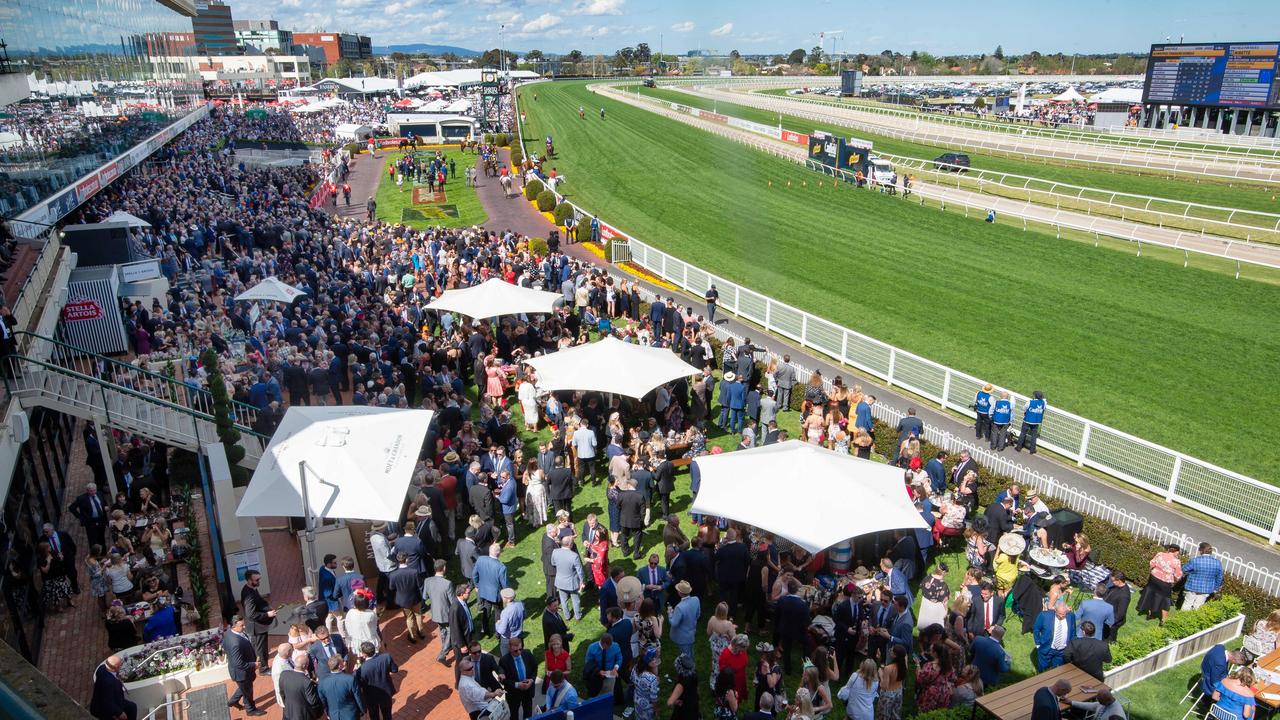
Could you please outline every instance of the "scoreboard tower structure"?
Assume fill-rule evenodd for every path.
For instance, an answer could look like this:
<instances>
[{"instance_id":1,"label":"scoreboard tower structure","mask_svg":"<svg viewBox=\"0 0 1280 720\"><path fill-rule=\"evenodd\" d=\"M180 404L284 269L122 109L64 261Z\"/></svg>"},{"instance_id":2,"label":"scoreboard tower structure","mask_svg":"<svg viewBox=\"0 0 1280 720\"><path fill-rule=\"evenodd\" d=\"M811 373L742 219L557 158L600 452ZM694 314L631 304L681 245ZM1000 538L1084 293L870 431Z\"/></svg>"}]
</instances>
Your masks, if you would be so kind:
<instances>
[{"instance_id":1,"label":"scoreboard tower structure","mask_svg":"<svg viewBox=\"0 0 1280 720\"><path fill-rule=\"evenodd\" d=\"M1141 126L1151 128L1194 128L1213 133L1276 137L1280 119L1280 41L1268 42L1200 43L1157 44L1151 47L1143 93Z\"/></svg>"},{"instance_id":2,"label":"scoreboard tower structure","mask_svg":"<svg viewBox=\"0 0 1280 720\"><path fill-rule=\"evenodd\" d=\"M481 69L480 96L480 116L484 131L503 131L501 113L501 98L503 94L503 89L497 69L490 67L486 67Z\"/></svg>"}]
</instances>

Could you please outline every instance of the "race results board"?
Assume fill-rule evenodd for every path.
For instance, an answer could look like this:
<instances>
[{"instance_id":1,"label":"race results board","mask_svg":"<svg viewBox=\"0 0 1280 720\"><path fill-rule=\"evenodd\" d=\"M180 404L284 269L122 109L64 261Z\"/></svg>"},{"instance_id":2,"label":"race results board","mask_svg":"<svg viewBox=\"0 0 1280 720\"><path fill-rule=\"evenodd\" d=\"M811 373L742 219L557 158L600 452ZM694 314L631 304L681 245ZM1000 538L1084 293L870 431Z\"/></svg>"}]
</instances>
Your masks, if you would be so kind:
<instances>
[{"instance_id":1,"label":"race results board","mask_svg":"<svg viewBox=\"0 0 1280 720\"><path fill-rule=\"evenodd\" d=\"M1280 109L1280 42L1262 43L1170 44L1152 46L1148 64L1144 92L1144 103L1155 103L1185 105L1216 105L1249 108Z\"/></svg>"}]
</instances>

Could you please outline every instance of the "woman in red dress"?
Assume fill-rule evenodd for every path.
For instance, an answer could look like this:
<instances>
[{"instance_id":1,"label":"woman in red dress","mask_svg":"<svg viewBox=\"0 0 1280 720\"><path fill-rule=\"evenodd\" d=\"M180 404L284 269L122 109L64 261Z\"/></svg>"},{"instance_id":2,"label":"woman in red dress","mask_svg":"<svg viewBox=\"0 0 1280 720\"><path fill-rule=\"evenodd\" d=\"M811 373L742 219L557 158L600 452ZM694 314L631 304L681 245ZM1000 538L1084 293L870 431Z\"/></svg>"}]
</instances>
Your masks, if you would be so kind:
<instances>
[{"instance_id":1,"label":"woman in red dress","mask_svg":"<svg viewBox=\"0 0 1280 720\"><path fill-rule=\"evenodd\" d=\"M593 580L597 588L602 587L609 576L608 553L610 545L609 533L601 532L596 535L595 543L589 547L593 552L591 566Z\"/></svg>"}]
</instances>

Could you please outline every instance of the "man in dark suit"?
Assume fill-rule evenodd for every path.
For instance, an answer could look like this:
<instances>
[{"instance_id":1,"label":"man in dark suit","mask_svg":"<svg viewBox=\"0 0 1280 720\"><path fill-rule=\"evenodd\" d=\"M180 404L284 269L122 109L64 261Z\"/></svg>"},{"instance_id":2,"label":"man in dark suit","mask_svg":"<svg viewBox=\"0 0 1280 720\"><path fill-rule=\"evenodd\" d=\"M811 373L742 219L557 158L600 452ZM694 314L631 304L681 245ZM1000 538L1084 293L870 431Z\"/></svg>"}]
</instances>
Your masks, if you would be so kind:
<instances>
[{"instance_id":1,"label":"man in dark suit","mask_svg":"<svg viewBox=\"0 0 1280 720\"><path fill-rule=\"evenodd\" d=\"M461 538L457 540L456 551L459 558L459 564L462 577L471 578L479 555L479 550L476 541L476 528L468 527Z\"/></svg>"},{"instance_id":2,"label":"man in dark suit","mask_svg":"<svg viewBox=\"0 0 1280 720\"><path fill-rule=\"evenodd\" d=\"M641 583L643 596L653 601L656 610L661 611L665 606L665 591L669 583L668 571L660 565L658 556L655 552L649 556L647 565L640 568L636 573L636 577Z\"/></svg>"},{"instance_id":3,"label":"man in dark suit","mask_svg":"<svg viewBox=\"0 0 1280 720\"><path fill-rule=\"evenodd\" d=\"M563 641L566 650L568 650L570 642L573 638L573 633L569 631L566 623L560 613L560 600L557 594L547 599L542 618L543 639L548 639L553 635L560 635Z\"/></svg>"},{"instance_id":4,"label":"man in dark suit","mask_svg":"<svg viewBox=\"0 0 1280 720\"><path fill-rule=\"evenodd\" d=\"M498 660L491 654L484 652L478 641L473 641L469 644L467 657L473 665L472 675L476 682L489 691L499 690L502 686L502 682L499 676Z\"/></svg>"},{"instance_id":5,"label":"man in dark suit","mask_svg":"<svg viewBox=\"0 0 1280 720\"><path fill-rule=\"evenodd\" d=\"M229 632L224 633L222 642L230 678L238 687L227 703L228 707L242 708L241 702L243 698L246 715L253 716L266 715L265 711L257 708L254 699L253 684L256 677L255 648L246 631L246 622L239 616L234 616L231 620Z\"/></svg>"},{"instance_id":6,"label":"man in dark suit","mask_svg":"<svg viewBox=\"0 0 1280 720\"><path fill-rule=\"evenodd\" d=\"M548 526L541 538L541 560L548 599L556 595L554 583L556 572L552 559L552 554L560 547L558 527L553 524Z\"/></svg>"},{"instance_id":7,"label":"man in dark suit","mask_svg":"<svg viewBox=\"0 0 1280 720\"><path fill-rule=\"evenodd\" d=\"M124 685L117 675L122 666L122 659L116 655L112 655L95 669L93 692L89 708L90 713L98 720L137 720L137 705L128 699Z\"/></svg>"},{"instance_id":8,"label":"man in dark suit","mask_svg":"<svg viewBox=\"0 0 1280 720\"><path fill-rule=\"evenodd\" d=\"M552 503L552 507L557 512L562 511L571 512L571 508L574 491L574 478L571 470L564 466L564 456L556 455L553 469L547 474L548 490L548 496Z\"/></svg>"},{"instance_id":9,"label":"man in dark suit","mask_svg":"<svg viewBox=\"0 0 1280 720\"><path fill-rule=\"evenodd\" d=\"M990 581L984 581L977 592L971 591L971 601L969 611L965 621L966 631L971 639L988 635L991 627L1004 625L1005 605L995 594L995 589Z\"/></svg>"},{"instance_id":10,"label":"man in dark suit","mask_svg":"<svg viewBox=\"0 0 1280 720\"><path fill-rule=\"evenodd\" d=\"M258 590L261 580L261 572L254 570L248 570L245 576L245 584L241 591L241 601L246 630L251 640L258 663L258 674L270 675L270 667L267 660L267 636L276 614L269 606Z\"/></svg>"},{"instance_id":11,"label":"man in dark suit","mask_svg":"<svg viewBox=\"0 0 1280 720\"><path fill-rule=\"evenodd\" d=\"M321 626L314 629L315 641L310 644L308 651L318 681L330 673L329 659L335 657L342 661L340 667L345 668L348 653L348 649L341 635L331 635L326 627Z\"/></svg>"},{"instance_id":12,"label":"man in dark suit","mask_svg":"<svg viewBox=\"0 0 1280 720\"><path fill-rule=\"evenodd\" d=\"M994 544L998 543L1001 536L1013 529L1012 512L1013 498L1007 495L1002 499L993 503L986 508L984 515L987 521L987 535L988 541Z\"/></svg>"},{"instance_id":13,"label":"man in dark suit","mask_svg":"<svg viewBox=\"0 0 1280 720\"><path fill-rule=\"evenodd\" d=\"M1053 608L1044 610L1037 615L1033 628L1033 636L1037 649L1038 671L1043 672L1062 665L1066 648L1077 636L1075 613L1070 610L1061 598Z\"/></svg>"},{"instance_id":14,"label":"man in dark suit","mask_svg":"<svg viewBox=\"0 0 1280 720\"><path fill-rule=\"evenodd\" d=\"M527 720L533 716L534 683L537 677L537 661L531 652L523 648L522 638L514 637L509 640L508 653L499 658L499 674L501 678L512 720Z\"/></svg>"},{"instance_id":15,"label":"man in dark suit","mask_svg":"<svg viewBox=\"0 0 1280 720\"><path fill-rule=\"evenodd\" d=\"M901 448L903 443L913 436L919 438L923 437L924 431L924 426L922 421L916 417L916 411L914 407L909 407L907 411L907 415L900 420L896 428L898 432L898 443L893 460L895 464L900 457Z\"/></svg>"},{"instance_id":16,"label":"man in dark suit","mask_svg":"<svg viewBox=\"0 0 1280 720\"><path fill-rule=\"evenodd\" d=\"M959 455L957 462L952 471L951 478L951 485L956 487L969 471L979 472L979 468L976 462L970 456L967 450L962 450Z\"/></svg>"},{"instance_id":17,"label":"man in dark suit","mask_svg":"<svg viewBox=\"0 0 1280 720\"><path fill-rule=\"evenodd\" d=\"M391 674L400 671L397 665L388 652L377 653L372 642L365 641L361 645L360 652L363 660L356 673L357 682L361 690L365 706L369 713L369 720L391 720L392 699L396 690Z\"/></svg>"},{"instance_id":18,"label":"man in dark suit","mask_svg":"<svg viewBox=\"0 0 1280 720\"><path fill-rule=\"evenodd\" d=\"M799 582L791 578L787 583L787 593L778 601L776 610L778 633L784 673L791 674L793 649L798 645L803 653L806 633L810 620L810 612L808 603L797 595Z\"/></svg>"},{"instance_id":19,"label":"man in dark suit","mask_svg":"<svg viewBox=\"0 0 1280 720\"><path fill-rule=\"evenodd\" d=\"M1080 626L1080 635L1069 642L1064 653L1065 662L1073 664L1101 682L1106 680L1103 670L1104 664L1112 659L1109 645L1103 640L1093 637L1097 630L1094 621L1084 620Z\"/></svg>"},{"instance_id":20,"label":"man in dark suit","mask_svg":"<svg viewBox=\"0 0 1280 720\"><path fill-rule=\"evenodd\" d=\"M671 495L675 490L675 483L674 479L675 471L674 465L665 457L655 458L653 473L656 489L659 495L662 508L662 516L665 517L670 514L670 501Z\"/></svg>"},{"instance_id":21,"label":"man in dark suit","mask_svg":"<svg viewBox=\"0 0 1280 720\"><path fill-rule=\"evenodd\" d=\"M619 516L621 527L621 550L624 557L629 555L634 559L638 560L641 556L643 547L643 530L645 525L644 518L648 503L646 496L638 490L633 482L629 481L620 485L621 490L617 502L619 509Z\"/></svg>"},{"instance_id":22,"label":"man in dark suit","mask_svg":"<svg viewBox=\"0 0 1280 720\"><path fill-rule=\"evenodd\" d=\"M296 610L296 618L300 620L310 629L314 632L317 628L325 625L329 613L328 600L319 597L315 588L308 586L302 589L303 605Z\"/></svg>"},{"instance_id":23,"label":"man in dark suit","mask_svg":"<svg viewBox=\"0 0 1280 720\"><path fill-rule=\"evenodd\" d=\"M333 656L329 661L326 674L317 682L317 692L330 720L359 720L365 709L360 689L355 677L345 671L345 666L340 658Z\"/></svg>"},{"instance_id":24,"label":"man in dark suit","mask_svg":"<svg viewBox=\"0 0 1280 720\"><path fill-rule=\"evenodd\" d=\"M747 573L750 562L749 548L738 539L736 528L729 528L726 532L724 540L715 552L715 570L720 600L728 604L730 617L735 616L747 579Z\"/></svg>"},{"instance_id":25,"label":"man in dark suit","mask_svg":"<svg viewBox=\"0 0 1280 720\"><path fill-rule=\"evenodd\" d=\"M310 656L300 654L293 659L294 665L293 669L284 670L279 679L279 692L284 704L283 720L315 720L321 715L322 707L315 683L309 674L311 661Z\"/></svg>"},{"instance_id":26,"label":"man in dark suit","mask_svg":"<svg viewBox=\"0 0 1280 720\"><path fill-rule=\"evenodd\" d=\"M972 657L972 663L978 670L984 686L988 689L999 684L1003 674L1011 669L1011 659L1008 653L1003 647L1002 642L1004 634L1004 628L998 624L990 628L988 635L975 637L971 643Z\"/></svg>"},{"instance_id":27,"label":"man in dark suit","mask_svg":"<svg viewBox=\"0 0 1280 720\"><path fill-rule=\"evenodd\" d=\"M834 637L836 657L840 666L850 666L857 644L862 622L865 616L865 609L860 600L861 592L856 592L856 586L851 583L839 587L832 608L832 618L835 626Z\"/></svg>"},{"instance_id":28,"label":"man in dark suit","mask_svg":"<svg viewBox=\"0 0 1280 720\"><path fill-rule=\"evenodd\" d=\"M774 711L775 703L774 697L770 692L765 692L760 695L759 702L759 710L747 713L742 720L773 720L776 716Z\"/></svg>"},{"instance_id":29,"label":"man in dark suit","mask_svg":"<svg viewBox=\"0 0 1280 720\"><path fill-rule=\"evenodd\" d=\"M1050 687L1043 687L1038 689L1033 696L1033 704L1031 720L1061 720L1062 715L1061 700L1071 692L1071 684L1065 680L1059 679Z\"/></svg>"},{"instance_id":30,"label":"man in dark suit","mask_svg":"<svg viewBox=\"0 0 1280 720\"><path fill-rule=\"evenodd\" d=\"M408 644L415 644L418 638L425 637L422 626L421 613L422 598L421 594L422 584L420 574L416 567L409 565L409 556L400 551L397 555L398 568L389 574L389 585L393 602L400 607L405 618Z\"/></svg>"},{"instance_id":31,"label":"man in dark suit","mask_svg":"<svg viewBox=\"0 0 1280 720\"><path fill-rule=\"evenodd\" d=\"M690 584L693 597L704 597L707 593L710 568L706 555L699 550L691 547L685 547L670 564L670 571L671 579L676 582L683 580Z\"/></svg>"},{"instance_id":32,"label":"man in dark suit","mask_svg":"<svg viewBox=\"0 0 1280 720\"><path fill-rule=\"evenodd\" d=\"M608 628L607 612L609 608L619 606L617 587L617 582L626 574L621 566L616 565L610 568L609 576L599 589L598 595L600 619L601 624Z\"/></svg>"},{"instance_id":33,"label":"man in dark suit","mask_svg":"<svg viewBox=\"0 0 1280 720\"><path fill-rule=\"evenodd\" d=\"M69 579L73 593L80 594L80 589L78 580L79 568L76 562L77 551L75 542L67 532L57 530L51 523L44 523L42 529L43 534L42 541L48 543L53 554L54 562L60 563Z\"/></svg>"},{"instance_id":34,"label":"man in dark suit","mask_svg":"<svg viewBox=\"0 0 1280 720\"><path fill-rule=\"evenodd\" d=\"M460 662L471 642L475 626L475 622L467 605L472 589L469 583L464 582L458 585L454 594L453 602L448 615L448 648L454 652L454 662L455 678L459 674Z\"/></svg>"},{"instance_id":35,"label":"man in dark suit","mask_svg":"<svg viewBox=\"0 0 1280 720\"><path fill-rule=\"evenodd\" d=\"M934 496L939 496L945 492L947 488L947 479L944 464L948 457L948 453L944 450L939 450L934 459L929 460L926 464L924 469L930 480L931 489Z\"/></svg>"},{"instance_id":36,"label":"man in dark suit","mask_svg":"<svg viewBox=\"0 0 1280 720\"><path fill-rule=\"evenodd\" d=\"M105 538L105 533L108 520L107 506L102 496L98 494L96 484L90 483L86 485L85 492L78 496L69 507L69 511L76 517L83 527L90 545L97 544L102 546L105 551L108 547Z\"/></svg>"},{"instance_id":37,"label":"man in dark suit","mask_svg":"<svg viewBox=\"0 0 1280 720\"><path fill-rule=\"evenodd\" d=\"M416 572L425 574L425 549L421 538L416 534L417 524L413 521L408 521L405 525L403 534L395 539L392 545L392 557L397 559L400 554L405 555L407 564Z\"/></svg>"}]
</instances>

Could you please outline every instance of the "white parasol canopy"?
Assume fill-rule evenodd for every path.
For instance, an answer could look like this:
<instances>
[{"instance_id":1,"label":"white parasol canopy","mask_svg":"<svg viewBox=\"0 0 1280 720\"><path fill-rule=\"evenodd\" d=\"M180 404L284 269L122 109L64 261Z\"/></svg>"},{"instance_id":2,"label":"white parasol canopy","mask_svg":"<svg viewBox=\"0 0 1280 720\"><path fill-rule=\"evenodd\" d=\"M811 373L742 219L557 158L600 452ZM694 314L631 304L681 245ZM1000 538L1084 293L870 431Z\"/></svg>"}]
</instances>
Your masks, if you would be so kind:
<instances>
[{"instance_id":1,"label":"white parasol canopy","mask_svg":"<svg viewBox=\"0 0 1280 720\"><path fill-rule=\"evenodd\" d=\"M298 298L306 295L306 293L280 280L274 276L270 276L248 290L235 297L236 301L269 301L290 303Z\"/></svg>"},{"instance_id":2,"label":"white parasol canopy","mask_svg":"<svg viewBox=\"0 0 1280 720\"><path fill-rule=\"evenodd\" d=\"M834 452L799 439L740 451L698 457L694 462L700 477L700 487L691 511L748 523L788 539L810 552L818 552L851 538L884 530L928 528L906 493L901 468Z\"/></svg>"},{"instance_id":3,"label":"white parasol canopy","mask_svg":"<svg viewBox=\"0 0 1280 720\"><path fill-rule=\"evenodd\" d=\"M493 278L481 284L467 288L446 291L426 307L430 310L446 310L473 318L486 318L506 315L544 313L552 313L556 303L563 300L563 294L521 287L497 278Z\"/></svg>"},{"instance_id":4,"label":"white parasol canopy","mask_svg":"<svg viewBox=\"0 0 1280 720\"><path fill-rule=\"evenodd\" d=\"M364 406L294 407L288 410L258 464L237 510L237 516L305 516L309 510L312 517L397 521L433 412L424 410L397 410ZM304 508L301 463L305 462L307 504Z\"/></svg>"},{"instance_id":5,"label":"white parasol canopy","mask_svg":"<svg viewBox=\"0 0 1280 720\"><path fill-rule=\"evenodd\" d=\"M1051 99L1055 102L1080 102L1085 100L1084 96L1079 93L1074 87L1069 87L1064 91Z\"/></svg>"},{"instance_id":6,"label":"white parasol canopy","mask_svg":"<svg viewBox=\"0 0 1280 720\"><path fill-rule=\"evenodd\" d=\"M667 349L640 346L608 337L600 341L567 349L524 361L537 371L537 388L543 392L566 390L596 391L623 395L634 398L641 398L655 388L667 382L701 372Z\"/></svg>"},{"instance_id":7,"label":"white parasol canopy","mask_svg":"<svg viewBox=\"0 0 1280 720\"><path fill-rule=\"evenodd\" d=\"M117 210L107 217L103 222L105 223L124 222L131 228L147 228L152 227L150 223L130 213L121 210Z\"/></svg>"}]
</instances>

